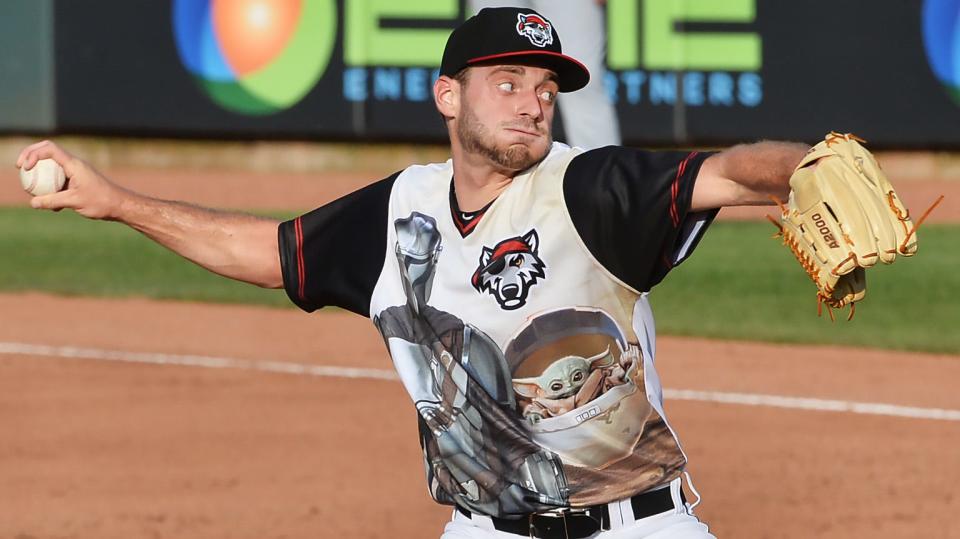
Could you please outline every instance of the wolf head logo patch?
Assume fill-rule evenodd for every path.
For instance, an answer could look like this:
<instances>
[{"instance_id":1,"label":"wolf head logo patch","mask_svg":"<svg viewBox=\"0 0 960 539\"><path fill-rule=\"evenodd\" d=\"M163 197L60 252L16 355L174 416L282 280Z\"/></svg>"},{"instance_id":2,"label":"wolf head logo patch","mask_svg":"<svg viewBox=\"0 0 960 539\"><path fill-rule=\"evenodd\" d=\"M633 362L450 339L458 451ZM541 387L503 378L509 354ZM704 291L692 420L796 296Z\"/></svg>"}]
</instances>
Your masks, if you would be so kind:
<instances>
[{"instance_id":1,"label":"wolf head logo patch","mask_svg":"<svg viewBox=\"0 0 960 539\"><path fill-rule=\"evenodd\" d=\"M552 26L548 21L535 14L518 14L517 32L521 35L526 37L530 40L532 44L538 47L543 47L553 43Z\"/></svg>"},{"instance_id":2,"label":"wolf head logo patch","mask_svg":"<svg viewBox=\"0 0 960 539\"><path fill-rule=\"evenodd\" d=\"M539 280L545 278L545 264L538 255L539 239L535 228L525 234L501 241L492 248L483 247L478 266L471 279L473 287L480 293L489 292L504 310L515 310L525 305L530 290Z\"/></svg>"}]
</instances>

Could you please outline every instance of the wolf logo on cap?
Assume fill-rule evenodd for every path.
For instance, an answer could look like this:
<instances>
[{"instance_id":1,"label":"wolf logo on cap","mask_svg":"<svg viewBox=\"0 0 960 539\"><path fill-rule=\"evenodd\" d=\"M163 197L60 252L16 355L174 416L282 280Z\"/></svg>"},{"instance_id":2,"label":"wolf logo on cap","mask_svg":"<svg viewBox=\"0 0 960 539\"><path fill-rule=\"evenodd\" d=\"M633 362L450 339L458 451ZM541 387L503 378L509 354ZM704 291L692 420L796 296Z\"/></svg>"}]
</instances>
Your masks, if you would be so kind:
<instances>
[{"instance_id":1,"label":"wolf logo on cap","mask_svg":"<svg viewBox=\"0 0 960 539\"><path fill-rule=\"evenodd\" d=\"M525 36L537 47L543 47L553 43L552 28L551 24L545 19L535 14L518 14L518 20L517 31L520 35Z\"/></svg>"}]
</instances>

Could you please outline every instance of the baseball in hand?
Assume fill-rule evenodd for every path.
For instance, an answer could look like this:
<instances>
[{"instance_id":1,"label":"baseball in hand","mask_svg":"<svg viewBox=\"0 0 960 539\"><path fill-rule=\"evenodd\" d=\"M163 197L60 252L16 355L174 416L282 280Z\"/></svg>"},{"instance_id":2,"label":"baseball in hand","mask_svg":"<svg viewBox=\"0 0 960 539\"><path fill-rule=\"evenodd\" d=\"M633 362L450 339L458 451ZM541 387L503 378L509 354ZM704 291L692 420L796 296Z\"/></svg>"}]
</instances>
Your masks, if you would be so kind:
<instances>
[{"instance_id":1,"label":"baseball in hand","mask_svg":"<svg viewBox=\"0 0 960 539\"><path fill-rule=\"evenodd\" d=\"M21 183L25 191L34 196L46 195L63 190L66 180L64 169L57 162L52 159L41 159L36 163L34 167L28 170L20 169L20 175Z\"/></svg>"}]
</instances>

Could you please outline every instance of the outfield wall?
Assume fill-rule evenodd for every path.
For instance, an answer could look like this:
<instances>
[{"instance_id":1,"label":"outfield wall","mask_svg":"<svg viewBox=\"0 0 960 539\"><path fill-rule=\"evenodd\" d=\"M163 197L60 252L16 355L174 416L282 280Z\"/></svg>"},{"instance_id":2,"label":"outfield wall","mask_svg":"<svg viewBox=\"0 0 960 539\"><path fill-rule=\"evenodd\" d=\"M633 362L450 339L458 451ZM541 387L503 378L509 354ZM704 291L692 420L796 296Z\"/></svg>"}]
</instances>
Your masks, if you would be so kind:
<instances>
[{"instance_id":1,"label":"outfield wall","mask_svg":"<svg viewBox=\"0 0 960 539\"><path fill-rule=\"evenodd\" d=\"M51 132L57 128L55 104L54 73L54 0L4 0L0 8L0 130L39 133Z\"/></svg>"},{"instance_id":2,"label":"outfield wall","mask_svg":"<svg viewBox=\"0 0 960 539\"><path fill-rule=\"evenodd\" d=\"M273 10L288 23L278 25L282 40L258 42L243 24L251 19L205 0L132 1L6 0L0 31L0 65L8 76L0 88L0 131L19 132L249 139L370 140L441 142L445 134L432 103L430 88L447 34L465 16L462 0L302 0L294 11ZM775 0L607 0L609 72L604 81L620 117L625 142L643 146L720 145L762 138L816 141L829 129L857 132L877 148L960 149L960 50L956 49L959 0L887 1L865 0L784 2Z\"/></svg>"}]
</instances>

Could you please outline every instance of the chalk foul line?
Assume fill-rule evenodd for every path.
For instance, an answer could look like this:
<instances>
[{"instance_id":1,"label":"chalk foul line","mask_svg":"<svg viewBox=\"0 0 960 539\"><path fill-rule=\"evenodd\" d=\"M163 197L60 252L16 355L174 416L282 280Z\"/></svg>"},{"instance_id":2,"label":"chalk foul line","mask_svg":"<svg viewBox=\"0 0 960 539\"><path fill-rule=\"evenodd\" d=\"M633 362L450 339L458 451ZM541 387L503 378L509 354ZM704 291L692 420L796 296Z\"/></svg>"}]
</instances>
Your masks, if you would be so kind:
<instances>
[{"instance_id":1,"label":"chalk foul line","mask_svg":"<svg viewBox=\"0 0 960 539\"><path fill-rule=\"evenodd\" d=\"M247 370L328 377L391 380L399 380L395 372L387 370L301 364L300 363L263 360L248 360L211 356L132 352L64 346L51 346L6 342L0 342L0 354L99 360L162 365L170 365Z\"/></svg>"},{"instance_id":2,"label":"chalk foul line","mask_svg":"<svg viewBox=\"0 0 960 539\"><path fill-rule=\"evenodd\" d=\"M209 356L133 352L65 346L51 346L9 342L0 342L0 354L45 357L83 359L149 364L233 369L325 377L382 380L399 380L397 374L391 370L302 364L293 362L254 360ZM666 399L784 408L798 410L824 411L935 420L960 421L960 410L903 406L890 404L744 393L674 389L665 388L662 393Z\"/></svg>"}]
</instances>

